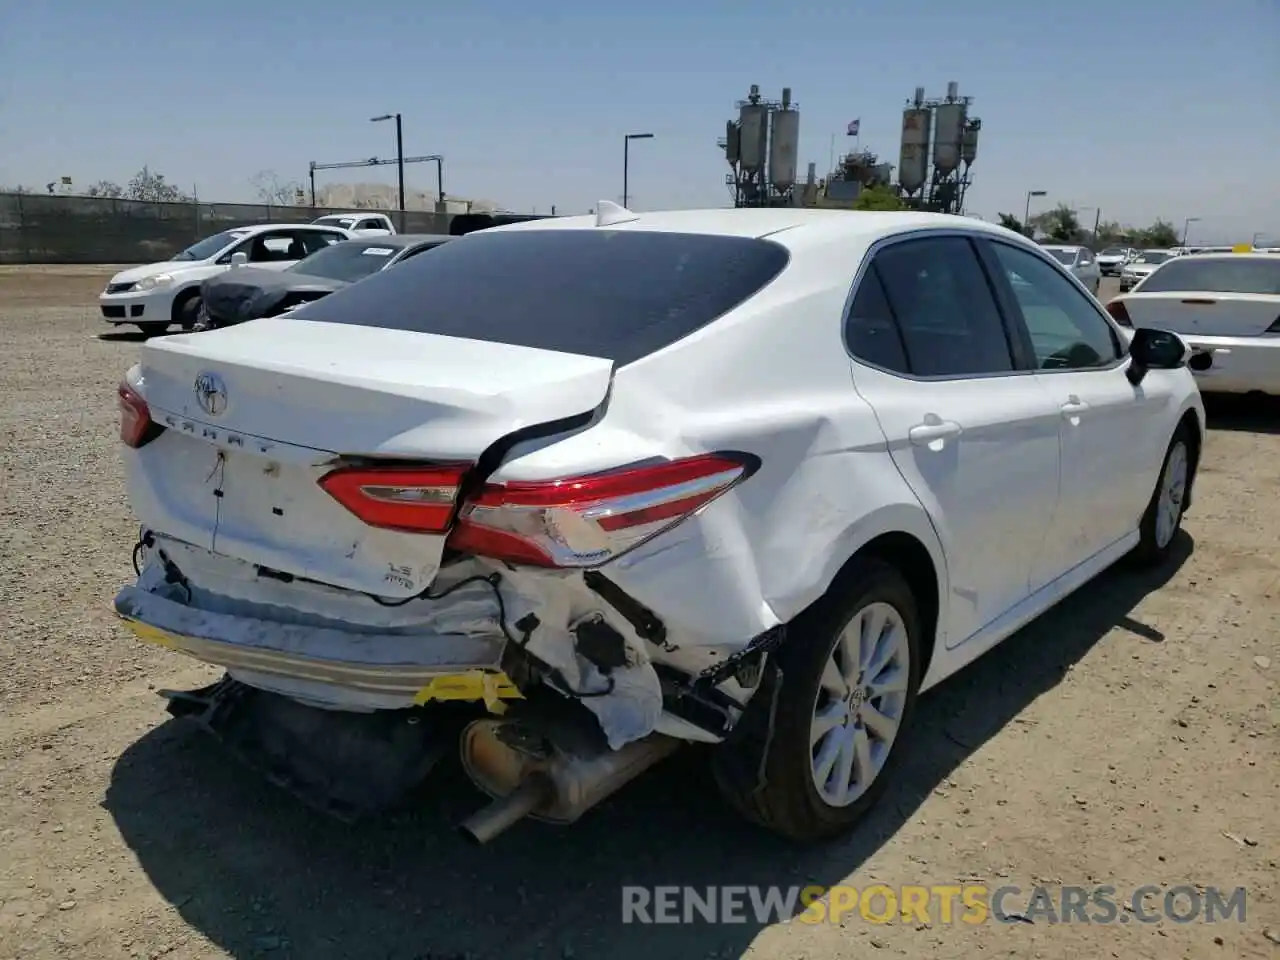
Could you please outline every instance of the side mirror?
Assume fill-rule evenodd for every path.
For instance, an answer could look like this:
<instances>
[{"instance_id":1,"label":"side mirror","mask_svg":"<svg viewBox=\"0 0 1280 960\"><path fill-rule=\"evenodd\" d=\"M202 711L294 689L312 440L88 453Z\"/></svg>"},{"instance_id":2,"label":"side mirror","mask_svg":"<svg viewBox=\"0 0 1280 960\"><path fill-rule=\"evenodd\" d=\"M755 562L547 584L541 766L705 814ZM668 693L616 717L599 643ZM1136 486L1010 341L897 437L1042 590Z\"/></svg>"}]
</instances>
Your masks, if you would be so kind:
<instances>
[{"instance_id":1,"label":"side mirror","mask_svg":"<svg viewBox=\"0 0 1280 960\"><path fill-rule=\"evenodd\" d=\"M1129 350L1131 361L1126 374L1130 383L1136 386L1144 379L1149 370L1176 369L1186 366L1191 351L1185 342L1175 333L1149 328L1137 328L1130 341Z\"/></svg>"},{"instance_id":2,"label":"side mirror","mask_svg":"<svg viewBox=\"0 0 1280 960\"><path fill-rule=\"evenodd\" d=\"M232 254L230 263L232 267L238 267L247 264L248 260L248 255L244 252L237 252Z\"/></svg>"}]
</instances>

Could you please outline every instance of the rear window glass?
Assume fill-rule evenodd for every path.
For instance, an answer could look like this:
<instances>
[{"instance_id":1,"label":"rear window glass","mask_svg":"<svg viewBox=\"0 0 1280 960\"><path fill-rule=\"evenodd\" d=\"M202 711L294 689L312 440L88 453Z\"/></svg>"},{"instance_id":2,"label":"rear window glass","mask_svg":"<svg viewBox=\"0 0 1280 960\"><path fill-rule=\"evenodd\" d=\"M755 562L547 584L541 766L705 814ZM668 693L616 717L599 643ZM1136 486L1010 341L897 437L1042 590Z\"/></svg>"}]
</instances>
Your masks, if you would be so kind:
<instances>
[{"instance_id":1,"label":"rear window glass","mask_svg":"<svg viewBox=\"0 0 1280 960\"><path fill-rule=\"evenodd\" d=\"M585 229L478 233L445 244L428 256L416 257L293 312L292 318L436 334L612 359L620 366L659 350L709 324L766 286L788 263L787 251L771 241L750 238L675 233Z\"/></svg>"},{"instance_id":2,"label":"rear window glass","mask_svg":"<svg viewBox=\"0 0 1280 960\"><path fill-rule=\"evenodd\" d=\"M1200 292L1280 295L1280 257L1274 260L1218 258L1208 259L1189 257L1175 259L1165 264L1142 284L1142 292Z\"/></svg>"}]
</instances>

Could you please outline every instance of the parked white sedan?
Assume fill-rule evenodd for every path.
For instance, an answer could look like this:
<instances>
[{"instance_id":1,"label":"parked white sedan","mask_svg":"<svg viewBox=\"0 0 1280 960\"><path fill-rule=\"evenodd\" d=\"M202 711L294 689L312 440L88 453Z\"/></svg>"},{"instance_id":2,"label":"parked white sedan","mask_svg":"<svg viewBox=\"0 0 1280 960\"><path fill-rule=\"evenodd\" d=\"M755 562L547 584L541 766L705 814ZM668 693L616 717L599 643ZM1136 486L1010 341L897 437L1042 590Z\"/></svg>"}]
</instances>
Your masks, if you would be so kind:
<instances>
[{"instance_id":1,"label":"parked white sedan","mask_svg":"<svg viewBox=\"0 0 1280 960\"><path fill-rule=\"evenodd\" d=\"M241 262L265 269L282 270L326 246L353 237L349 231L336 227L301 224L262 224L226 230L197 242L167 261L129 268L113 276L98 301L105 322L115 325L135 325L149 335L161 333L173 324L190 331L197 323L201 306L200 287L202 282Z\"/></svg>"},{"instance_id":2,"label":"parked white sedan","mask_svg":"<svg viewBox=\"0 0 1280 960\"><path fill-rule=\"evenodd\" d=\"M1099 290L1102 273L1098 262L1091 250L1086 247L1075 245L1044 245L1044 249L1072 273L1092 293L1096 295Z\"/></svg>"},{"instance_id":3,"label":"parked white sedan","mask_svg":"<svg viewBox=\"0 0 1280 960\"><path fill-rule=\"evenodd\" d=\"M1148 277L1159 267L1169 261L1179 256L1178 251L1171 249L1152 250L1143 250L1122 268L1121 272L1119 288L1121 292L1126 292L1132 289Z\"/></svg>"},{"instance_id":4,"label":"parked white sedan","mask_svg":"<svg viewBox=\"0 0 1280 960\"><path fill-rule=\"evenodd\" d=\"M1265 253L1217 253L1182 256L1163 265L1134 291L1109 302L1107 309L1117 321L1128 328L1135 325L1173 331L1181 335L1194 351L1189 364L1203 392L1239 393L1262 392L1280 396L1280 255Z\"/></svg>"},{"instance_id":5,"label":"parked white sedan","mask_svg":"<svg viewBox=\"0 0 1280 960\"><path fill-rule=\"evenodd\" d=\"M339 777L314 772L376 727L379 763L364 764L342 803L382 796L393 750L414 777L429 766L435 700L470 699L496 712L473 720L460 741L464 769L496 801L465 824L472 838L486 841L527 814L566 823L685 741L713 743L718 782L736 808L785 836L811 840L844 832L875 802L909 740L915 699L1130 552L1155 562L1168 555L1190 499L1203 442L1203 408L1177 335L1138 329L1130 341L1056 260L1021 235L965 217L762 208L634 214L602 201L596 215L530 222L474 233L284 315L191 336L148 341L119 391L129 496L143 527L134 555L140 577L117 596L114 609L143 637L229 670L222 684L174 698L172 712L194 714L243 752L272 743L271 775L314 802L329 801ZM280 723L271 737L247 732Z\"/></svg>"}]
</instances>

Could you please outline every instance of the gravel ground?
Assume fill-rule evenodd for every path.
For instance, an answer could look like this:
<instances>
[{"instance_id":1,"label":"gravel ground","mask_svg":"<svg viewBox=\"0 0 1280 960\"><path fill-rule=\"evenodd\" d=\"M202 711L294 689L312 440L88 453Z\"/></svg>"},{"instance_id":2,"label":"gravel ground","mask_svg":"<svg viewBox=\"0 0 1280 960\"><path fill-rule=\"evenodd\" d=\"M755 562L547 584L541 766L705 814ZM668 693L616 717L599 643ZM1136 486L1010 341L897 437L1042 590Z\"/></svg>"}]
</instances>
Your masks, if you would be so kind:
<instances>
[{"instance_id":1,"label":"gravel ground","mask_svg":"<svg viewBox=\"0 0 1280 960\"><path fill-rule=\"evenodd\" d=\"M854 838L819 850L797 851L739 824L715 797L697 752L672 759L568 830L525 824L484 850L465 846L450 827L480 802L453 767L442 768L420 809L386 822L354 828L329 823L246 774L204 737L166 717L153 689L201 682L209 672L134 642L109 615L109 598L131 575L128 552L135 531L121 486L113 388L137 353L138 335L106 333L91 304L111 268L0 268L0 544L0 593L9 624L0 665L0 957L185 958L269 956L323 958L754 957L828 959L854 957L1275 957L1280 941L1280 823L1275 814L1280 776L1280 651L1276 639L1280 585L1280 410L1256 404L1215 405L1199 491L1178 562L1156 577L1114 570L923 700L909 762L883 805ZM839 924L622 926L620 885L956 883L1113 885L1123 891L1145 884L1247 887L1245 923L987 924L869 923L852 914Z\"/></svg>"}]
</instances>

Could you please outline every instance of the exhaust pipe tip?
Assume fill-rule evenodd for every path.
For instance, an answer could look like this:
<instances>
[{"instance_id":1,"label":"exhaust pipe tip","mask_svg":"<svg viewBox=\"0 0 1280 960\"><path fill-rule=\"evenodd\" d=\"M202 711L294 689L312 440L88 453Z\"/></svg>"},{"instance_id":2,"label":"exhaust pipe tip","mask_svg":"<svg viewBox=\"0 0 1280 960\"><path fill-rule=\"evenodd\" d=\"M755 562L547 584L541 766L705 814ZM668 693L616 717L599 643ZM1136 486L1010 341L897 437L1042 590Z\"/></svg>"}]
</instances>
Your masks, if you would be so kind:
<instances>
[{"instance_id":1,"label":"exhaust pipe tip","mask_svg":"<svg viewBox=\"0 0 1280 960\"><path fill-rule=\"evenodd\" d=\"M459 831L465 839L476 845L484 845L509 829L544 805L550 796L551 785L545 778L535 775L526 779L511 793L495 800L472 815L459 826Z\"/></svg>"}]
</instances>

